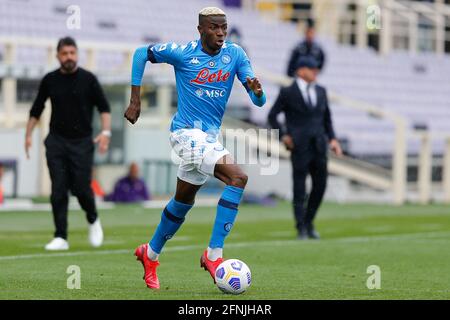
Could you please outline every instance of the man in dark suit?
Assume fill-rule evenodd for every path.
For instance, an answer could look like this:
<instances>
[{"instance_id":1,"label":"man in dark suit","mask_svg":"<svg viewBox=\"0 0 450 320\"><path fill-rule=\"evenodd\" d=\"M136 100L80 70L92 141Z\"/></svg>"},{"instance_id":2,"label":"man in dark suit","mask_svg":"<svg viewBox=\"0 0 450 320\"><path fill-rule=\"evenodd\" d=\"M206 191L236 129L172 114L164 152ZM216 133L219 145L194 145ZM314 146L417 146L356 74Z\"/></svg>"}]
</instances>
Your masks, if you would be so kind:
<instances>
[{"instance_id":1,"label":"man in dark suit","mask_svg":"<svg viewBox=\"0 0 450 320\"><path fill-rule=\"evenodd\" d=\"M334 153L339 156L342 154L341 147L335 136L333 128L326 90L315 83L318 72L317 61L312 57L300 57L296 64L296 78L289 87L282 88L276 101L269 114L268 120L272 128L280 130L280 136L287 149L291 151L291 157L293 172L293 205L299 239L313 238L318 240L319 236L314 228L313 220L320 205L325 191L327 178L327 150L329 146ZM305 209L306 196L305 183L308 172L311 176L312 182L312 187ZM282 112L285 116L286 122L285 129L277 119L277 115Z\"/></svg>"}]
</instances>

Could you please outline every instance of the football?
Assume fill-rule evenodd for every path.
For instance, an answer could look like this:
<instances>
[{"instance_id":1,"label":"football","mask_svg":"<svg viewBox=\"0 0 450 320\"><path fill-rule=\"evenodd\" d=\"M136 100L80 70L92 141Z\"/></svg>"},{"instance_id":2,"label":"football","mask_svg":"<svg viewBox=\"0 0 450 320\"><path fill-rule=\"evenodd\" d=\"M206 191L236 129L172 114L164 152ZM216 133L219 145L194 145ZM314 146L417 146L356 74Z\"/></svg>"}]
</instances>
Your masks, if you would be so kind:
<instances>
[{"instance_id":1,"label":"football","mask_svg":"<svg viewBox=\"0 0 450 320\"><path fill-rule=\"evenodd\" d=\"M230 294L240 294L247 290L251 283L251 272L249 268L243 261L236 259L229 259L224 261L218 266L216 270L215 277L216 283L219 289L225 293Z\"/></svg>"}]
</instances>

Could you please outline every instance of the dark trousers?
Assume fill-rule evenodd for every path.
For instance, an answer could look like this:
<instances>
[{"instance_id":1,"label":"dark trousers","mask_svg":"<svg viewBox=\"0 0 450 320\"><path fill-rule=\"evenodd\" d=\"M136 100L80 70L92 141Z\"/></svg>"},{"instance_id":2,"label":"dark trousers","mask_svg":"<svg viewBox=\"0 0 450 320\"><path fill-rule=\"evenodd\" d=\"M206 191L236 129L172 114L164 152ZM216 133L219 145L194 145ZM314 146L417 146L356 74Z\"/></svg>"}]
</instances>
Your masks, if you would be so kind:
<instances>
[{"instance_id":1,"label":"dark trousers","mask_svg":"<svg viewBox=\"0 0 450 320\"><path fill-rule=\"evenodd\" d=\"M67 239L67 217L68 209L69 191L76 196L81 207L86 212L86 216L89 223L93 223L97 218L97 214L94 195L91 187L91 183L94 149L94 145L91 137L79 139L66 139L58 135L50 133L45 140L47 162L52 183L51 198L52 211L56 230L54 236Z\"/></svg>"},{"instance_id":2,"label":"dark trousers","mask_svg":"<svg viewBox=\"0 0 450 320\"><path fill-rule=\"evenodd\" d=\"M292 166L293 170L293 205L296 227L299 232L302 227L307 228L311 226L315 217L324 195L326 187L328 173L327 170L327 158L326 153L314 150L310 150L303 152L294 151L291 155ZM312 187L308 198L306 192L306 178L309 173L312 181Z\"/></svg>"}]
</instances>

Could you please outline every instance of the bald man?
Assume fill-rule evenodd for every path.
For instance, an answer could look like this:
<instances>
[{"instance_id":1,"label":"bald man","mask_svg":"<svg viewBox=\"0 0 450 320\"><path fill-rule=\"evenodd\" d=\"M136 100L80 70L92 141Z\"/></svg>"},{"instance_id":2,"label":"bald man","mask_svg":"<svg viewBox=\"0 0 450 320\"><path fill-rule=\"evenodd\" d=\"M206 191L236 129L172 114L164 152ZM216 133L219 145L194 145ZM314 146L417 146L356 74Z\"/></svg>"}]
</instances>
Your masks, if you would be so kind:
<instances>
[{"instance_id":1,"label":"bald man","mask_svg":"<svg viewBox=\"0 0 450 320\"><path fill-rule=\"evenodd\" d=\"M128 174L124 177L118 180L115 185L113 193L105 197L106 201L120 202L127 203L145 201L151 199L144 180L139 177L139 166L134 162L130 164Z\"/></svg>"}]
</instances>

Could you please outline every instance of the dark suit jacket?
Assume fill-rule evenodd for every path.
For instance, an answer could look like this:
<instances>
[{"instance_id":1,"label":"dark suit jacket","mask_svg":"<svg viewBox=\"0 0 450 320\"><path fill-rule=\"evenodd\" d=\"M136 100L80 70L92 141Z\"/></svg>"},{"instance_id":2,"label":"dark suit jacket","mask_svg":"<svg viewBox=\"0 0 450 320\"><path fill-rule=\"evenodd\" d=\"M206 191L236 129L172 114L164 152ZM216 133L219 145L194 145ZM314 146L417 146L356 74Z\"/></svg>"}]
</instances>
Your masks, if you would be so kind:
<instances>
[{"instance_id":1,"label":"dark suit jacket","mask_svg":"<svg viewBox=\"0 0 450 320\"><path fill-rule=\"evenodd\" d=\"M319 85L315 85L317 98L316 106L312 108L307 107L296 81L294 81L289 87L285 87L281 89L278 97L268 116L269 123L273 129L280 129L280 137L285 134L291 135L294 143L294 153L302 153L314 150L322 154L326 155L328 148L328 144L329 140L334 139L335 135L333 128L330 110L328 104L327 94L325 88ZM286 122L286 129L278 122L277 115L284 111Z\"/></svg>"},{"instance_id":2,"label":"dark suit jacket","mask_svg":"<svg viewBox=\"0 0 450 320\"><path fill-rule=\"evenodd\" d=\"M310 56L314 57L318 64L319 71L320 69L321 71L325 63L325 54L321 47L315 42L310 43L303 41L292 50L288 65L287 71L287 75L291 77L295 77L296 66L297 62L300 57L306 56Z\"/></svg>"}]
</instances>

